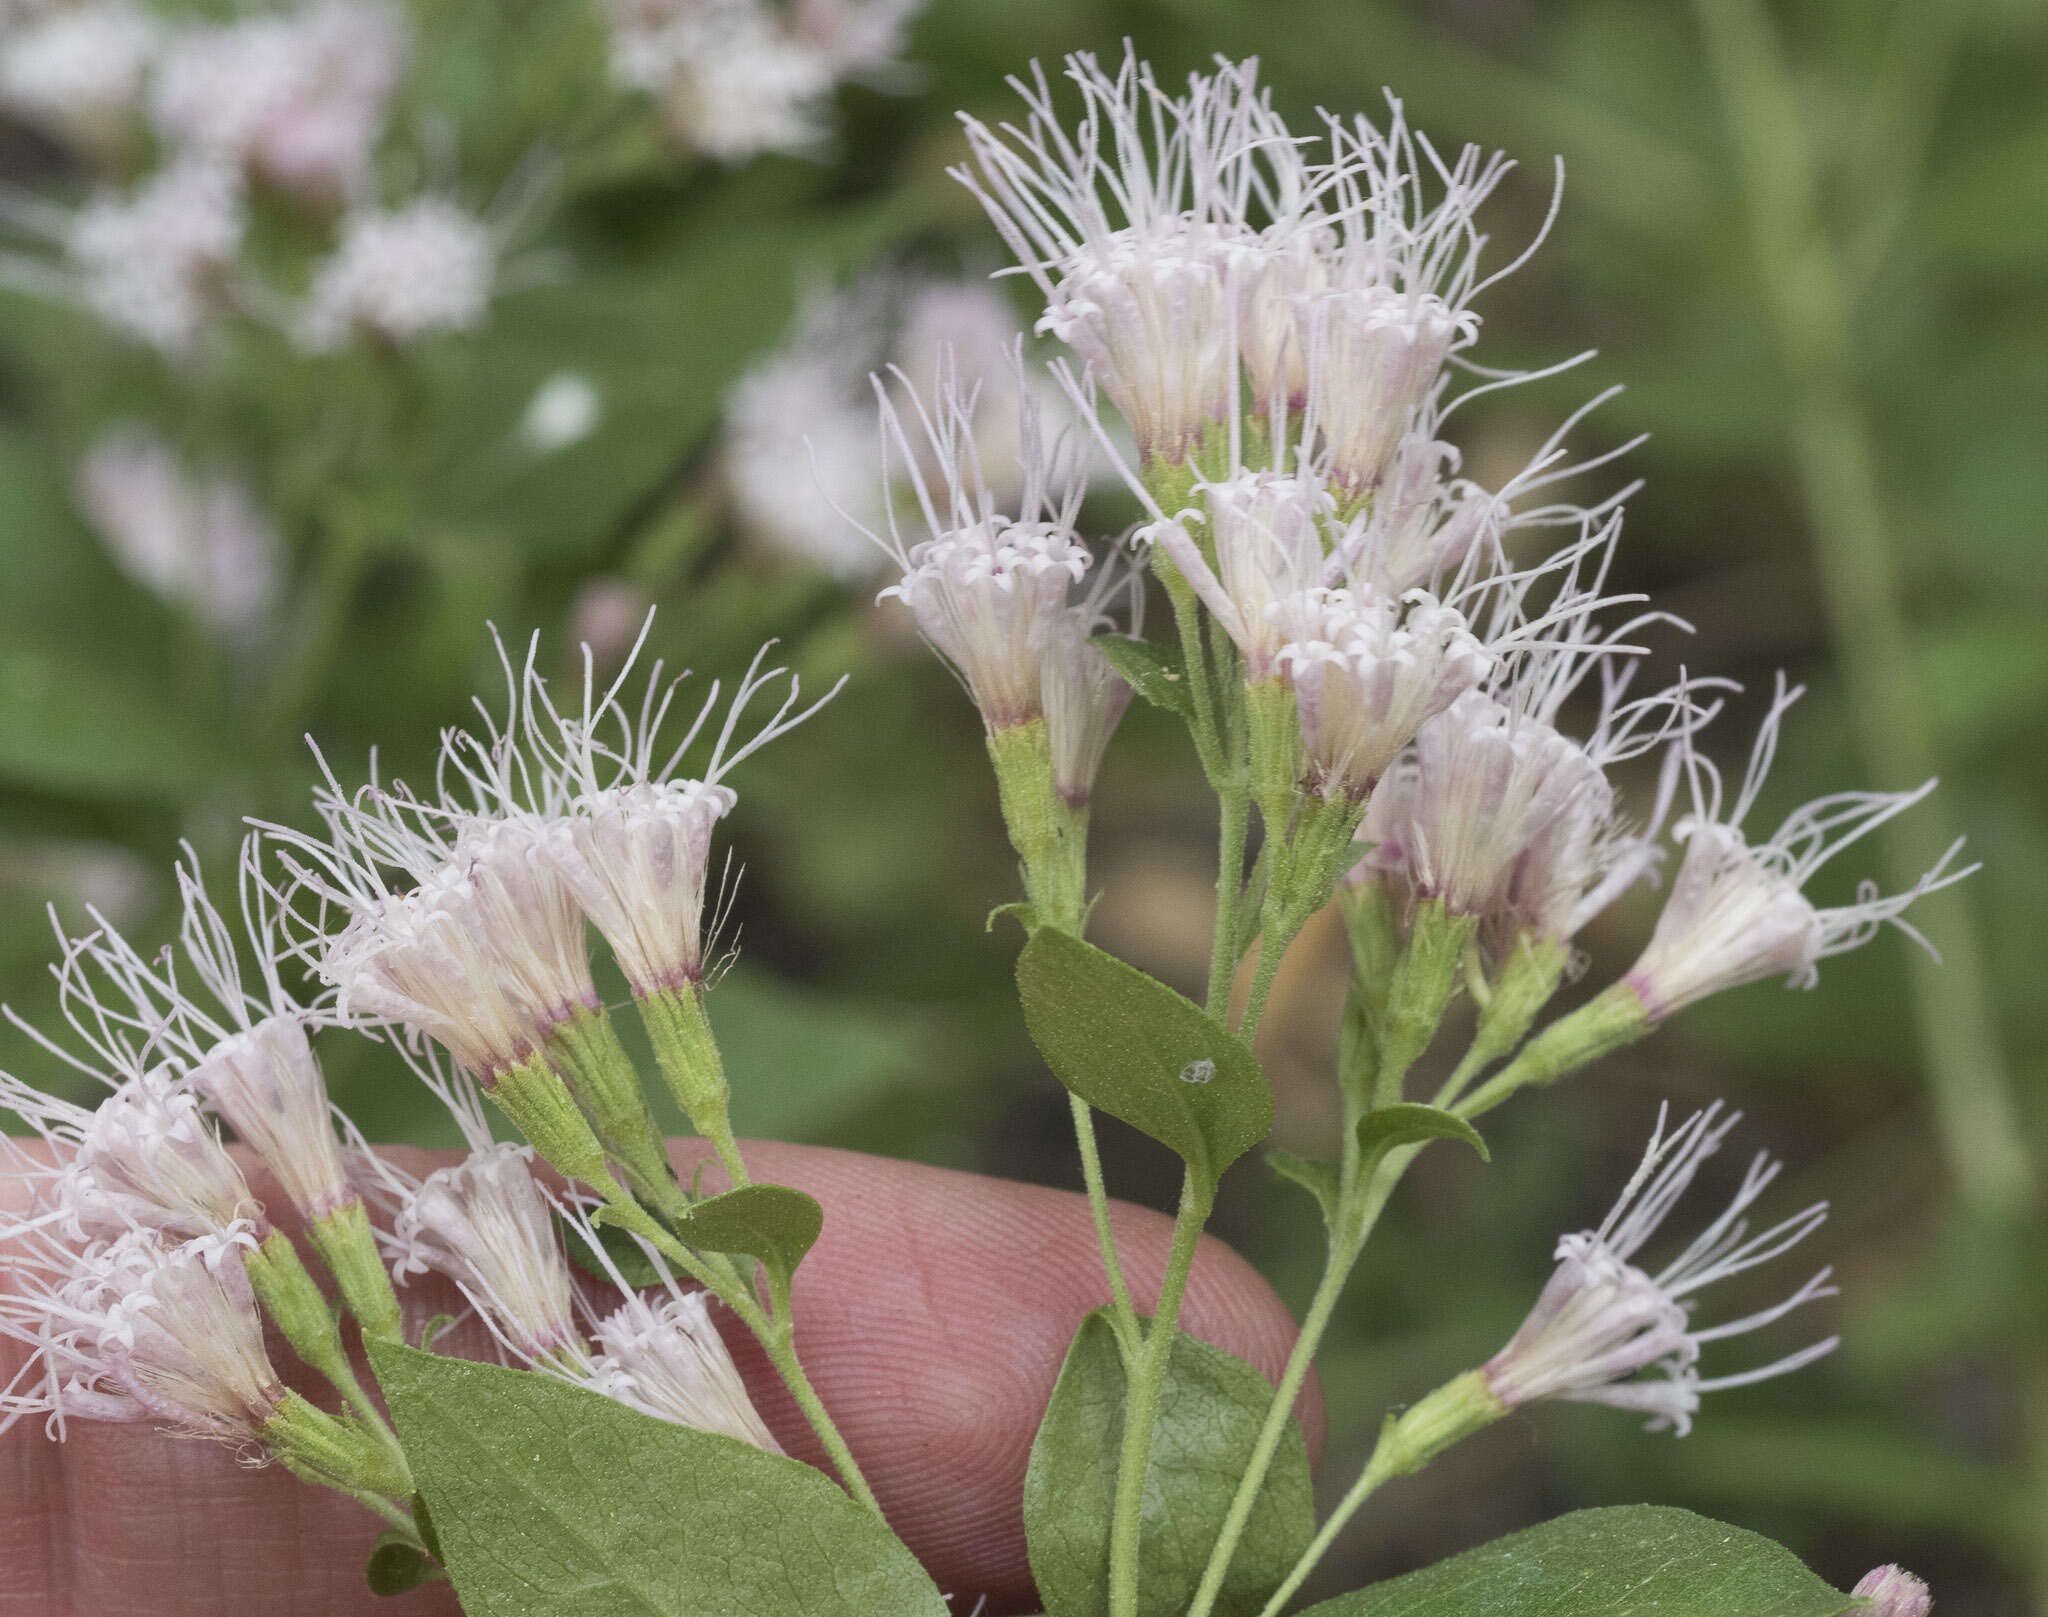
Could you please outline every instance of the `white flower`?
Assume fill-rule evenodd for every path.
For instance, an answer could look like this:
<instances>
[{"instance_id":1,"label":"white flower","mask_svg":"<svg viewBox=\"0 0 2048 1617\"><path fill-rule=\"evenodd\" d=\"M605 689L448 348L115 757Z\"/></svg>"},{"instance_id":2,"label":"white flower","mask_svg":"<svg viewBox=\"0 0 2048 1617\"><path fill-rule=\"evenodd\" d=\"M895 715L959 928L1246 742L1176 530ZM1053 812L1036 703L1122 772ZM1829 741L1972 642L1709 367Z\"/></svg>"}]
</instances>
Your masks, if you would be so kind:
<instances>
[{"instance_id":1,"label":"white flower","mask_svg":"<svg viewBox=\"0 0 2048 1617\"><path fill-rule=\"evenodd\" d=\"M1748 1316L1703 1330L1691 1321L1695 1295L1719 1281L1779 1257L1825 1221L1826 1204L1817 1204L1758 1234L1750 1235L1745 1213L1774 1179L1782 1165L1759 1153L1728 1208L1654 1276L1632 1262L1742 1115L1720 1116L1718 1104L1696 1114L1666 1136L1663 1114L1640 1166L1600 1228L1563 1237L1556 1252L1558 1266L1530 1315L1507 1346L1483 1368L1491 1391L1510 1409L1542 1397L1599 1403L1648 1413L1651 1428L1687 1433L1702 1394L1786 1374L1830 1352L1838 1343L1832 1336L1759 1369L1703 1380L1696 1369L1702 1345L1766 1326L1814 1298L1833 1295L1825 1268L1784 1301Z\"/></svg>"},{"instance_id":2,"label":"white flower","mask_svg":"<svg viewBox=\"0 0 2048 1617\"><path fill-rule=\"evenodd\" d=\"M782 703L750 739L735 745L741 721L754 698L788 671L760 669L770 646L761 647L734 694L702 776L678 779L677 770L718 704L720 685L714 681L693 723L666 754L657 751L674 696L675 682L664 684L659 660L650 668L646 696L635 714L620 698L639 651L638 644L614 681L601 694L596 687L593 662L587 651L580 707L564 715L530 674L533 746L549 768L559 808L547 821L536 849L541 860L604 937L638 998L700 982L706 973L704 907L712 829L736 803L736 794L721 781L740 762L817 711L840 687L799 712L800 683L792 674Z\"/></svg>"},{"instance_id":3,"label":"white flower","mask_svg":"<svg viewBox=\"0 0 2048 1617\"><path fill-rule=\"evenodd\" d=\"M865 377L884 360L888 282L877 277L840 293L807 297L782 345L732 386L726 397L722 466L739 519L748 533L771 549L811 563L842 579L857 580L873 573L878 554L858 530L879 525L884 516L873 416Z\"/></svg>"},{"instance_id":4,"label":"white flower","mask_svg":"<svg viewBox=\"0 0 2048 1617\"><path fill-rule=\"evenodd\" d=\"M500 244L491 225L443 197L421 196L395 209L360 208L343 219L339 244L316 273L299 320L299 340L312 351L332 350L358 332L401 346L432 334L473 329L483 323L493 293Z\"/></svg>"},{"instance_id":5,"label":"white flower","mask_svg":"<svg viewBox=\"0 0 2048 1617\"><path fill-rule=\"evenodd\" d=\"M461 1163L432 1172L403 1198L387 1244L398 1281L431 1269L454 1281L502 1345L528 1363L573 1362L587 1357L587 1348L576 1327L570 1273L555 1225L552 1205L531 1175L532 1149L502 1142L476 1147Z\"/></svg>"},{"instance_id":6,"label":"white flower","mask_svg":"<svg viewBox=\"0 0 2048 1617\"><path fill-rule=\"evenodd\" d=\"M620 85L652 94L661 107L671 135L682 146L730 163L773 150L803 153L815 149L823 136L822 105L836 78L833 60L820 45L791 34L773 10L756 0L609 0L612 76Z\"/></svg>"},{"instance_id":7,"label":"white flower","mask_svg":"<svg viewBox=\"0 0 2048 1617\"><path fill-rule=\"evenodd\" d=\"M187 30L169 48L156 79L153 117L168 140L235 164L247 164L282 186L318 197L340 196L364 174L382 127L386 102L405 66L407 39L402 16L377 0L320 0L292 12L252 16L222 25Z\"/></svg>"},{"instance_id":8,"label":"white flower","mask_svg":"<svg viewBox=\"0 0 2048 1617\"><path fill-rule=\"evenodd\" d=\"M1224 418L1235 392L1237 311L1247 263L1257 260L1258 244L1246 222L1268 149L1291 154L1290 138L1255 85L1255 64L1225 65L1212 77L1191 75L1185 96L1170 98L1128 52L1113 79L1086 53L1067 58L1066 75L1081 91L1085 112L1071 133L1055 113L1050 86L1036 66L1031 85L1012 80L1030 111L1026 125L993 130L976 119L962 118L980 173L952 171L976 193L1016 257L1047 297L1039 328L1072 347L1125 417L1143 458L1180 459L1206 423Z\"/></svg>"},{"instance_id":9,"label":"white flower","mask_svg":"<svg viewBox=\"0 0 2048 1617\"><path fill-rule=\"evenodd\" d=\"M296 883L344 919L331 937L318 929L295 947L336 991L342 1012L392 1020L440 1042L466 1069L488 1083L506 1068L529 1058L557 1025L600 1002L591 977L581 913L546 849L562 800L562 784L521 750L522 698L539 687L530 652L523 672L505 661L510 707L502 728L486 714L483 736L452 729L444 739L439 800L423 802L400 785L373 782L350 795L330 774L314 799L328 830L324 838L266 825Z\"/></svg>"},{"instance_id":10,"label":"white flower","mask_svg":"<svg viewBox=\"0 0 2048 1617\"><path fill-rule=\"evenodd\" d=\"M36 258L12 256L0 262L0 280L35 295L80 305L124 335L176 357L190 351L214 315L234 298L233 270L244 227L241 181L233 171L202 158L181 158L160 170L128 196L103 188L75 212L25 196L5 200L5 215L14 228L59 247L66 262L61 267Z\"/></svg>"},{"instance_id":11,"label":"white flower","mask_svg":"<svg viewBox=\"0 0 2048 1617\"><path fill-rule=\"evenodd\" d=\"M77 470L77 501L123 569L159 596L187 607L207 626L227 636L243 637L262 626L278 595L280 543L276 532L241 481L218 474L202 481L188 476L171 447L149 429L131 426L114 429L96 443Z\"/></svg>"},{"instance_id":12,"label":"white flower","mask_svg":"<svg viewBox=\"0 0 2048 1617\"><path fill-rule=\"evenodd\" d=\"M1492 660L1459 611L1420 589L1394 600L1373 590L1315 589L1274 604L1271 615L1288 637L1273 661L1295 692L1303 742L1319 795L1364 799L1425 722L1446 710L1487 676Z\"/></svg>"},{"instance_id":13,"label":"white flower","mask_svg":"<svg viewBox=\"0 0 2048 1617\"><path fill-rule=\"evenodd\" d=\"M1071 808L1080 809L1089 802L1102 758L1133 692L1090 638L1099 633L1126 630L1133 638L1143 638L1143 578L1126 562L1111 556L1101 564L1087 599L1066 609L1053 623L1047 638L1041 677L1041 696L1049 734L1056 789ZM1108 599L1118 592L1127 598L1123 623L1107 610Z\"/></svg>"},{"instance_id":14,"label":"white flower","mask_svg":"<svg viewBox=\"0 0 2048 1617\"><path fill-rule=\"evenodd\" d=\"M263 1349L261 1318L241 1259L257 1238L246 1225L169 1246L151 1231L131 1231L113 1242L78 1250L47 1241L33 1231L7 1248L14 1285L0 1301L0 1332L32 1348L31 1360L0 1395L0 1429L26 1413L45 1414L52 1435L62 1437L67 1419L154 1422L174 1432L239 1444L256 1439L286 1393Z\"/></svg>"},{"instance_id":15,"label":"white flower","mask_svg":"<svg viewBox=\"0 0 2048 1617\"><path fill-rule=\"evenodd\" d=\"M1311 472L1241 471L1221 481L1196 485L1204 510L1141 527L1138 538L1157 544L1186 578L1244 655L1246 683L1256 684L1273 675L1275 659L1290 637L1276 610L1280 602L1325 582L1324 522L1334 513L1334 501ZM1214 569L1187 527L1188 516L1206 520Z\"/></svg>"},{"instance_id":16,"label":"white flower","mask_svg":"<svg viewBox=\"0 0 2048 1617\"><path fill-rule=\"evenodd\" d=\"M889 83L889 71L901 54L909 22L922 7L924 0L796 0L791 16L792 35L820 51L837 75Z\"/></svg>"},{"instance_id":17,"label":"white flower","mask_svg":"<svg viewBox=\"0 0 2048 1617\"><path fill-rule=\"evenodd\" d=\"M140 98L143 84L163 34L157 21L132 6L117 1L70 6L8 29L0 45L0 103L33 123L96 153L117 149Z\"/></svg>"},{"instance_id":18,"label":"white flower","mask_svg":"<svg viewBox=\"0 0 2048 1617\"><path fill-rule=\"evenodd\" d=\"M602 397L589 377L574 371L560 371L547 378L533 394L521 416L516 432L522 444L534 455L554 454L583 440L596 428L603 413Z\"/></svg>"},{"instance_id":19,"label":"white flower","mask_svg":"<svg viewBox=\"0 0 2048 1617\"><path fill-rule=\"evenodd\" d=\"M1085 577L1094 559L1073 531L1082 492L1063 443L1045 446L1037 402L1026 396L1023 416L1027 474L1014 519L1001 513L981 476L973 427L975 393L951 374L942 378L935 408L910 395L924 443L915 449L894 402L878 380L876 387L885 429L885 447L893 446L912 486L928 538L906 544L891 501L887 537L869 534L902 570L902 579L877 598L898 598L910 609L924 635L957 671L991 732L1028 722L1044 713L1043 672L1048 646L1067 606L1070 588ZM942 483L935 490L919 467L926 455L942 470Z\"/></svg>"},{"instance_id":20,"label":"white flower","mask_svg":"<svg viewBox=\"0 0 2048 1617\"><path fill-rule=\"evenodd\" d=\"M1695 750L1689 730L1676 743L1691 793L1692 811L1676 823L1675 835L1685 850L1650 944L1625 979L1655 1021L1723 989L1782 974L1793 987L1812 987L1820 960L1862 945L1888 923L1929 948L1901 915L1915 899L1963 879L1979 867L1951 868L1963 844L1953 844L1936 866L1905 892L1880 896L1873 881L1861 884L1854 904L1820 909L1801 890L1816 871L1841 851L1926 796L1937 784L1932 780L1907 792L1844 792L1817 799L1792 812L1766 842L1751 847L1742 830L1773 758L1783 714L1803 692L1779 679L1775 700L1759 732L1740 792L1724 816L1719 770Z\"/></svg>"},{"instance_id":21,"label":"white flower","mask_svg":"<svg viewBox=\"0 0 2048 1617\"><path fill-rule=\"evenodd\" d=\"M1934 1605L1927 1583L1897 1565L1886 1565L1871 1570L1856 1584L1851 1593L1871 1602L1870 1617L1928 1617Z\"/></svg>"},{"instance_id":22,"label":"white flower","mask_svg":"<svg viewBox=\"0 0 2048 1617\"><path fill-rule=\"evenodd\" d=\"M1043 374L1028 374L1021 388L1012 386L1017 374L1013 361L1025 332L1008 299L986 282L913 282L902 294L899 329L894 342L894 366L916 386L936 392L946 374L956 375L967 389L981 388L973 419L975 452L983 481L998 509L1014 505L1027 477L1023 420L1026 394L1049 403L1053 385ZM868 481L872 488L872 403L864 384L862 421L868 432ZM929 479L942 479L942 470L928 458L919 467ZM863 367L863 385L867 373L880 366Z\"/></svg>"},{"instance_id":23,"label":"white flower","mask_svg":"<svg viewBox=\"0 0 2048 1617\"><path fill-rule=\"evenodd\" d=\"M1378 487L1416 413L1430 400L1447 357L1477 340L1479 321L1469 306L1478 293L1519 266L1541 239L1509 266L1482 281L1477 263L1486 238L1475 226L1476 212L1511 166L1499 153L1488 158L1471 145L1447 165L1425 138L1408 128L1400 103L1389 96L1390 118L1384 131L1360 115L1351 126L1329 120L1329 169L1318 178L1332 240L1319 279L1294 297L1309 431L1322 435L1338 483L1355 494Z\"/></svg>"},{"instance_id":24,"label":"white flower","mask_svg":"<svg viewBox=\"0 0 2048 1617\"><path fill-rule=\"evenodd\" d=\"M747 1395L737 1369L712 1320L704 1293L682 1291L669 1281L665 1300L630 1291L620 1307L597 1320L593 1331L600 1355L593 1380L599 1391L643 1412L687 1427L731 1437L770 1452L781 1452Z\"/></svg>"},{"instance_id":25,"label":"white flower","mask_svg":"<svg viewBox=\"0 0 2048 1617\"><path fill-rule=\"evenodd\" d=\"M280 1014L221 1040L194 1065L189 1082L270 1168L303 1218L313 1220L329 1216L359 1199L343 1166L326 1088L301 1019Z\"/></svg>"}]
</instances>

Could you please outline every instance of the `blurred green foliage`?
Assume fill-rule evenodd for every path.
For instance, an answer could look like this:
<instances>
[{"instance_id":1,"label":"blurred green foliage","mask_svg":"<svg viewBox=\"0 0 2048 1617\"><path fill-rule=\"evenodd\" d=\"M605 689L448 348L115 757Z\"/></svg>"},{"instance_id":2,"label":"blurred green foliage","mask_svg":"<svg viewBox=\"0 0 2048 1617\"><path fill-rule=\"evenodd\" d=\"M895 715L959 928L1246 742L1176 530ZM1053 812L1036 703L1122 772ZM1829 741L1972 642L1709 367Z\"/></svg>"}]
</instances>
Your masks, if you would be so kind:
<instances>
[{"instance_id":1,"label":"blurred green foliage","mask_svg":"<svg viewBox=\"0 0 2048 1617\"><path fill-rule=\"evenodd\" d=\"M1762 811L1863 782L1786 437L1792 399L1746 229L1728 131L1691 8L1629 0L1044 0L935 0L913 33L914 94L843 90L832 152L717 169L669 158L601 88L600 35L583 0L422 0L405 115L447 121L472 201L506 183L537 142L565 154L541 282L500 298L482 334L438 341L399 368L364 353L310 360L254 338L196 388L79 315L8 295L0 303L0 995L34 1019L49 1016L47 897L74 928L95 893L150 939L169 927L167 864L181 836L224 869L243 814L305 819L310 731L343 778L424 771L439 731L500 680L486 620L571 678L565 626L580 585L617 577L661 604L655 648L675 665L728 676L771 634L810 681L854 676L827 714L746 766L732 828L741 962L712 995L742 1128L1077 1184L1063 1098L1031 1053L1010 981L1015 935L981 922L1016 886L973 716L935 662L863 596L743 547L718 509L711 446L725 389L782 334L804 285L886 262L987 265L994 239L943 167L962 156L951 110L1007 115L1003 77L1031 58L1134 39L1169 78L1219 53L1256 53L1287 111L1372 109L1385 83L1438 142L1502 145L1525 165L1496 204L1497 241L1519 245L1541 222L1553 153L1570 182L1546 251L1486 299L1490 364L1539 363L1598 347L1586 367L1476 408L1462 425L1467 470L1485 482L1591 391L1629 385L1585 430L1594 449L1647 429L1623 566L1698 631L1659 660L1761 686L1779 665L1814 688L1791 722ZM1318 1579L1325 1593L1407 1568L1568 1507L1648 1498L1707 1510L1782 1538L1838 1585L1889 1559L1929 1577L1948 1612L2048 1612L2048 1250L2037 1227L1985 1227L1959 1213L1920 1083L1901 943L1828 963L1810 996L1759 985L1699 1008L1645 1048L1504 1113L1489 1131L1495 1163L1443 1151L1419 1165L1365 1263L1322 1368L1336 1436L1325 1480L1349 1481L1380 1414L1494 1350L1542 1283L1555 1233L1598 1219L1662 1099L1730 1098L1794 1170L1783 1198L1829 1196L1845 1351L1796 1379L1719 1397L1686 1441L1642 1435L1614 1412L1567 1407L1507 1423L1382 1497ZM1915 675L1931 700L1949 809L1988 868L1971 889L2025 1128L2041 1143L2048 1019L2033 953L2048 906L2048 438L2048 11L2035 0L1798 0L1773 11L1852 292L1855 377L1877 432ZM100 428L135 416L255 477L286 532L292 580L276 635L233 655L117 570L71 503L71 467ZM1140 707L1117 740L1095 806L1100 942L1186 987L1201 969L1181 939L1206 933L1210 825L1174 725ZM1320 1145L1342 948L1311 927L1261 1038L1282 1104L1281 1144ZM1219 1224L1300 1304L1320 1256L1313 1208L1249 1161L1227 1180ZM329 1040L338 1095L375 1137L439 1138L424 1096L379 1046ZM514 425L540 382L566 370L595 382L605 414L592 437L543 459L518 447ZM1164 1204L1174 1179L1162 1152L1108 1124L1111 1188ZM1638 894L1585 939L1597 988L1640 946L1655 900ZM17 139L0 156L19 183L72 184L47 150ZM0 1064L40 1072L49 1062L9 1029ZM1739 704L1720 750L1737 757L1756 703Z\"/></svg>"}]
</instances>

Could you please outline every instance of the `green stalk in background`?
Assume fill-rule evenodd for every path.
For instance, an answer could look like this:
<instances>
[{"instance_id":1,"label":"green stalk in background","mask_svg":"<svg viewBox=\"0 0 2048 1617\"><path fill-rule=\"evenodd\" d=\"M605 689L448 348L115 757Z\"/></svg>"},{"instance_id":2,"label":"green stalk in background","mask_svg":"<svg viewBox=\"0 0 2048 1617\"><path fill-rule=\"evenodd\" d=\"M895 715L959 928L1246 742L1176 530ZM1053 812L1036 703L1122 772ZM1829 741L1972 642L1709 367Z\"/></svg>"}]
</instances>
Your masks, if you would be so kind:
<instances>
[{"instance_id":1,"label":"green stalk in background","mask_svg":"<svg viewBox=\"0 0 2048 1617\"><path fill-rule=\"evenodd\" d=\"M1873 431L1859 390L1850 327L1853 301L1841 259L1821 220L1815 174L1790 74L1760 0L1695 0L1725 110L1761 288L1771 312L1788 381L1792 454L1813 533L1833 639L1843 666L1851 719L1873 786L1913 786L1938 771L1932 722L1899 603L1888 497L1881 485ZM1917 1026L1938 1122L1958 1195L1973 1212L1996 1218L2022 1217L2034 1201L2037 1172L2014 1106L1967 891L1953 887L1922 899L1915 920L1942 951L1941 966L1915 951L1911 966ZM1893 820L1878 835L1889 884L1906 887L1933 865L1954 837L1948 800L1936 797L1919 813ZM1961 8L1907 4L1897 9L1910 28L1917 13ZM1917 79L1921 105L1932 99L1924 70Z\"/></svg>"}]
</instances>

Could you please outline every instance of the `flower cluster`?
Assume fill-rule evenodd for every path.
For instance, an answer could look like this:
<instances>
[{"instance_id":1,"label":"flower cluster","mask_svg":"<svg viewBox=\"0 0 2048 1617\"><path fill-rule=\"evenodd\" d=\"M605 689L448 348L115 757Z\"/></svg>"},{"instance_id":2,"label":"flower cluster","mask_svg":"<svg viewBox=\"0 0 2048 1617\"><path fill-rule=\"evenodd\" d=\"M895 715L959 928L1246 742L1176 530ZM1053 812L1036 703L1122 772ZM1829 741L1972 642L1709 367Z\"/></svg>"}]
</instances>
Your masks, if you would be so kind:
<instances>
[{"instance_id":1,"label":"flower cluster","mask_svg":"<svg viewBox=\"0 0 2048 1617\"><path fill-rule=\"evenodd\" d=\"M803 0L787 8L755 0L605 0L613 80L622 87L649 95L658 106L669 138L678 148L729 163L767 151L811 152L824 141L826 104L837 83L848 79L886 84L901 47L903 31L922 0Z\"/></svg>"},{"instance_id":2,"label":"flower cluster","mask_svg":"<svg viewBox=\"0 0 2048 1617\"><path fill-rule=\"evenodd\" d=\"M509 205L487 220L430 191L387 205L377 198L377 157L392 96L408 65L409 34L400 12L375 0L304 0L298 5L218 23L161 24L122 4L93 4L52 13L0 48L0 93L12 107L111 159L143 123L162 162L130 185L106 181L77 209L23 195L8 199L4 218L16 231L54 252L10 254L0 268L10 285L87 309L118 333L176 358L190 357L220 321L233 314L278 328L315 352L357 337L403 346L430 334L474 328L505 279L502 258L516 230L518 208ZM269 189L334 222L303 296L278 292L243 253L251 186Z\"/></svg>"}]
</instances>

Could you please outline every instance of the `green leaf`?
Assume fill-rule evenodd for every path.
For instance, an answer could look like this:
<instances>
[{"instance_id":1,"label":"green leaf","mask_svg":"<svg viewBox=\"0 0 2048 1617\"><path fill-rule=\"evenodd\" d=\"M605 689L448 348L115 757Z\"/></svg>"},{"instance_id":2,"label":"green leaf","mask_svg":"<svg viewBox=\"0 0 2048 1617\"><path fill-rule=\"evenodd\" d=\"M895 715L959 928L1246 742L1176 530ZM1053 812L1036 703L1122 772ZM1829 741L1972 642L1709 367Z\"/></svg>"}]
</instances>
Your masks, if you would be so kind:
<instances>
[{"instance_id":1,"label":"green leaf","mask_svg":"<svg viewBox=\"0 0 2048 1617\"><path fill-rule=\"evenodd\" d=\"M1167 1145L1185 1160L1198 1181L1211 1193L1224 1170L1270 1131L1273 1113L1269 1085L1250 1048L1200 1007L1135 968L1061 931L1046 928L1035 934L1018 959L1017 977L1029 1033L1056 1076L1074 1094Z\"/></svg>"},{"instance_id":2,"label":"green leaf","mask_svg":"<svg viewBox=\"0 0 2048 1617\"><path fill-rule=\"evenodd\" d=\"M1361 1177L1368 1175L1387 1152L1403 1144L1421 1144L1438 1139L1457 1139L1467 1144L1490 1163L1490 1151L1471 1124L1447 1110L1416 1103L1398 1103L1374 1109L1359 1120L1357 1135L1362 1155Z\"/></svg>"},{"instance_id":3,"label":"green leaf","mask_svg":"<svg viewBox=\"0 0 2048 1617\"><path fill-rule=\"evenodd\" d=\"M1252 1366L1186 1333L1175 1334L1142 1501L1138 1608L1143 1617L1177 1617L1189 1605L1275 1391ZM1101 1617L1107 1610L1109 1531L1122 1431L1126 1376L1107 1311L1096 1311L1078 1329L1032 1449L1023 1495L1029 1561L1049 1617ZM1315 1530L1312 1489L1306 1446L1298 1423L1290 1421L1215 1607L1220 1617L1255 1615L1307 1546Z\"/></svg>"},{"instance_id":4,"label":"green leaf","mask_svg":"<svg viewBox=\"0 0 2048 1617\"><path fill-rule=\"evenodd\" d=\"M422 1494L429 1500L445 1564L468 1617L702 1617L714 1613L793 1617L948 1617L942 1597L905 1547L874 1517L816 1469L729 1438L663 1422L547 1376L424 1354L394 1344L372 1343L370 1354Z\"/></svg>"},{"instance_id":5,"label":"green leaf","mask_svg":"<svg viewBox=\"0 0 2048 1617\"><path fill-rule=\"evenodd\" d=\"M38 789L105 797L177 797L216 784L225 762L221 749L203 729L164 702L160 686L110 675L92 661L37 647L11 635L0 649L0 779Z\"/></svg>"},{"instance_id":6,"label":"green leaf","mask_svg":"<svg viewBox=\"0 0 2048 1617\"><path fill-rule=\"evenodd\" d=\"M1091 642L1134 691L1150 704L1186 717L1193 717L1193 701L1186 676L1183 655L1178 647L1171 648L1109 632L1091 638Z\"/></svg>"},{"instance_id":7,"label":"green leaf","mask_svg":"<svg viewBox=\"0 0 2048 1617\"><path fill-rule=\"evenodd\" d=\"M785 1278L793 1272L815 1242L822 1228L823 1210L815 1198L795 1188L770 1184L755 1184L728 1191L693 1204L688 1217L673 1225L678 1238L698 1250L739 1254L755 1258Z\"/></svg>"},{"instance_id":8,"label":"green leaf","mask_svg":"<svg viewBox=\"0 0 2048 1617\"><path fill-rule=\"evenodd\" d=\"M1339 1192L1337 1172L1334 1164L1308 1159L1278 1148L1267 1151L1266 1160L1275 1173L1305 1189L1316 1199L1326 1226L1333 1225Z\"/></svg>"},{"instance_id":9,"label":"green leaf","mask_svg":"<svg viewBox=\"0 0 2048 1617\"><path fill-rule=\"evenodd\" d=\"M372 1592L380 1597L393 1597L407 1592L425 1583L445 1578L446 1574L421 1548L393 1529L382 1534L377 1541L365 1566L365 1581Z\"/></svg>"},{"instance_id":10,"label":"green leaf","mask_svg":"<svg viewBox=\"0 0 2048 1617\"><path fill-rule=\"evenodd\" d=\"M1578 1511L1402 1577L1372 1585L1313 1607L1302 1617L1836 1617L1863 1604L1825 1585L1786 1549L1756 1534L1670 1507L1633 1506Z\"/></svg>"}]
</instances>

